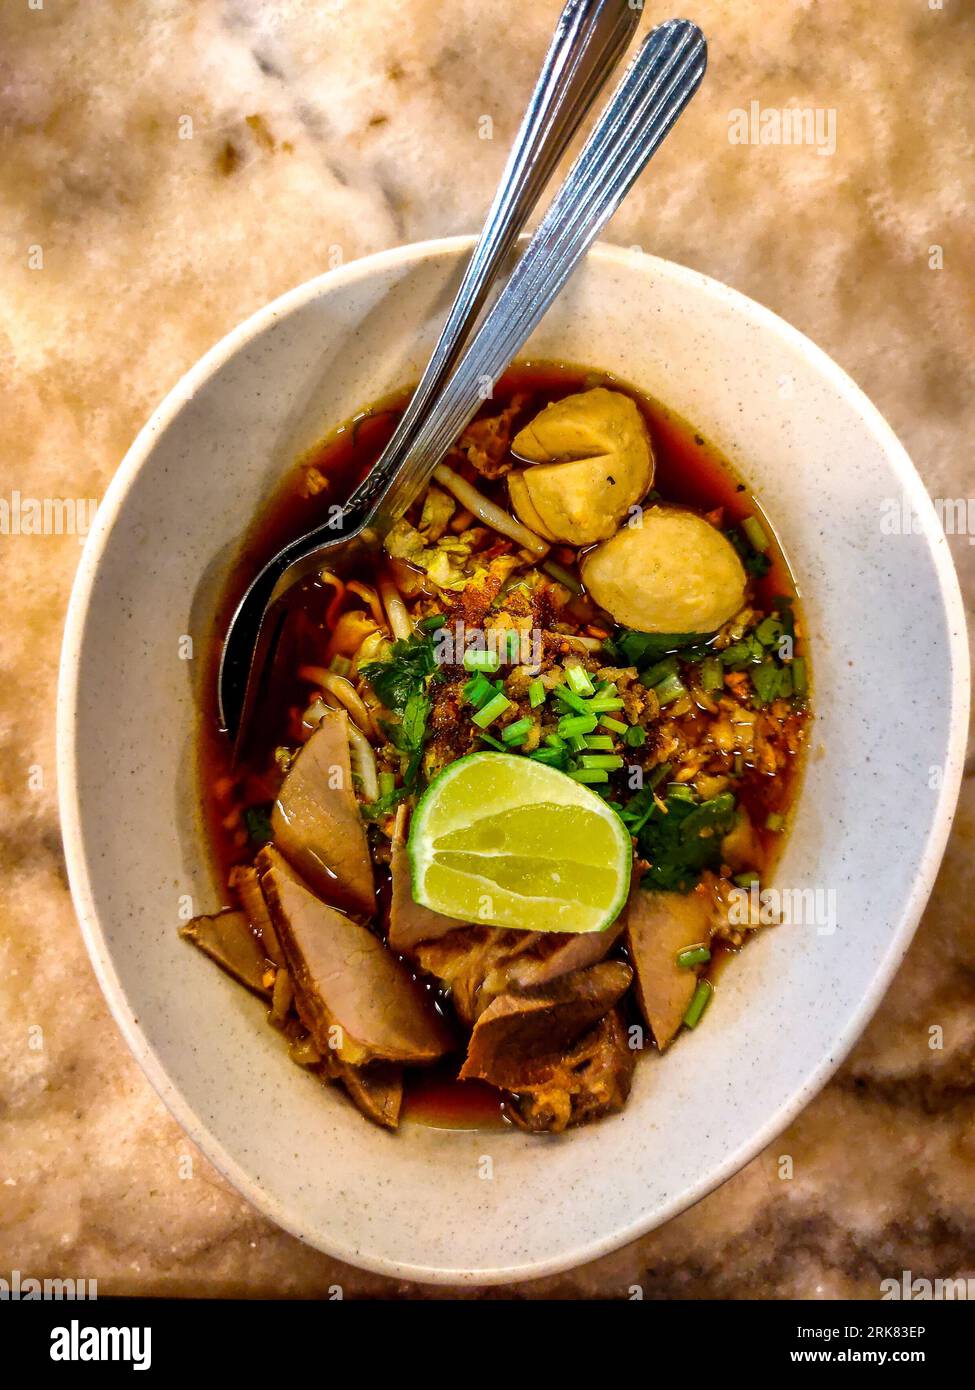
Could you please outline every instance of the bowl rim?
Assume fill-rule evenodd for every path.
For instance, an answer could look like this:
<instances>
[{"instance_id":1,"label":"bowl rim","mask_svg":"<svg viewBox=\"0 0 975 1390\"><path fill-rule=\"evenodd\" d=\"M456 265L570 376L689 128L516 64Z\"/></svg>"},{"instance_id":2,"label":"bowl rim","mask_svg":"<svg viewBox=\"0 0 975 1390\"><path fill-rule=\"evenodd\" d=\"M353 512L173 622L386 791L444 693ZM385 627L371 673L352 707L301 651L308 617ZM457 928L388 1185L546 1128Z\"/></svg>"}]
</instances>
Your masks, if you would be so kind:
<instances>
[{"instance_id":1,"label":"bowl rim","mask_svg":"<svg viewBox=\"0 0 975 1390\"><path fill-rule=\"evenodd\" d=\"M945 777L938 796L914 882L864 996L831 1053L819 1061L805 1081L753 1135L712 1172L656 1210L558 1257L476 1272L410 1264L364 1253L341 1242L314 1241L316 1247L350 1265L392 1278L432 1284L491 1285L556 1274L614 1251L670 1220L728 1180L789 1125L838 1069L877 1009L914 936L943 857L962 780L968 724L970 677L965 612L957 574L931 499L906 450L884 417L845 371L804 334L754 299L703 273L641 251L598 242L588 252L593 258L636 270L650 269L713 299L800 353L860 416L886 455L917 518L933 561L945 617L952 674ZM259 1211L305 1244L309 1241L295 1222L240 1166L184 1098L149 1045L130 1008L97 915L85 857L74 734L79 693L80 661L95 577L110 534L134 480L148 460L158 436L215 373L275 321L334 288L424 260L457 257L474 246L476 237L464 235L400 245L347 263L303 282L252 313L208 350L166 394L132 442L106 490L81 554L66 614L57 687L56 768L60 824L72 901L94 971L113 1017L135 1059L165 1106L211 1164Z\"/></svg>"}]
</instances>

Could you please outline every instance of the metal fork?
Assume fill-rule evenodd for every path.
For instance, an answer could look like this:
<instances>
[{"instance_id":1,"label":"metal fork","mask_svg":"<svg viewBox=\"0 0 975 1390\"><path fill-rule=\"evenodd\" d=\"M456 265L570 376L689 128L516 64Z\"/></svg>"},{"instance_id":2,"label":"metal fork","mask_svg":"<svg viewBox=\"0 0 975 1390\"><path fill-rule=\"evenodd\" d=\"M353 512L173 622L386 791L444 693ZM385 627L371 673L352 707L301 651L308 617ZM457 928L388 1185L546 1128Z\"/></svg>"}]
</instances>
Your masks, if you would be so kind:
<instances>
[{"instance_id":1,"label":"metal fork","mask_svg":"<svg viewBox=\"0 0 975 1390\"><path fill-rule=\"evenodd\" d=\"M707 47L699 28L686 20L673 20L654 28L645 40L500 295L484 319L463 356L413 434L407 457L387 469L385 454L345 507L339 525L324 527L279 552L245 596L227 634L220 674L220 700L224 721L240 748L286 614L282 597L292 585L317 568L348 569L380 546L383 537L428 482L435 467L482 404L484 379L495 381L528 337L699 87L706 69ZM228 668L228 654L238 648L254 654L239 720L233 720L243 650L236 651L237 672ZM250 612L244 607L256 595Z\"/></svg>"}]
</instances>

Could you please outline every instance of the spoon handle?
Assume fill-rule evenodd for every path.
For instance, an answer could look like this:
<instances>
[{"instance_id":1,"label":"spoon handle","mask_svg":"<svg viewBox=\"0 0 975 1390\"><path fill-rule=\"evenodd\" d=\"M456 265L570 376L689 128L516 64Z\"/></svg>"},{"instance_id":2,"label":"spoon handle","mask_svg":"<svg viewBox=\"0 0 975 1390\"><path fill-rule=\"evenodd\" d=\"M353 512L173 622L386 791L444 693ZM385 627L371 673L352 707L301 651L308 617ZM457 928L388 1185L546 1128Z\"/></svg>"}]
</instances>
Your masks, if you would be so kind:
<instances>
[{"instance_id":1,"label":"spoon handle","mask_svg":"<svg viewBox=\"0 0 975 1390\"><path fill-rule=\"evenodd\" d=\"M494 383L532 332L594 240L603 229L698 88L706 71L707 47L703 34L692 22L673 19L655 28L646 38L512 274L434 406L417 430L410 456L367 522L369 531L382 536L429 481L435 467L485 400L485 385Z\"/></svg>"},{"instance_id":2,"label":"spoon handle","mask_svg":"<svg viewBox=\"0 0 975 1390\"><path fill-rule=\"evenodd\" d=\"M458 359L503 264L571 140L609 74L621 58L639 20L640 8L629 0L569 0L563 10L483 228L433 354L385 451L346 506L346 515L367 515L410 451L419 425Z\"/></svg>"}]
</instances>

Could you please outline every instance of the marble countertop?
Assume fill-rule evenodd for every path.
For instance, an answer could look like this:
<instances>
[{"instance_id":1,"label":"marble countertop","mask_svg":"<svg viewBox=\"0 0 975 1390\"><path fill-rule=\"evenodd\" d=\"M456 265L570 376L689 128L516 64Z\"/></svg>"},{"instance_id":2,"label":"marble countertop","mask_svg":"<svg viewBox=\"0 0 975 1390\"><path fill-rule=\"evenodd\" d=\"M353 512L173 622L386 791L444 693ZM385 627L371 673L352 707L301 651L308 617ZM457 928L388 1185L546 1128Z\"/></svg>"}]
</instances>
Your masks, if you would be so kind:
<instances>
[{"instance_id":1,"label":"marble countertop","mask_svg":"<svg viewBox=\"0 0 975 1390\"><path fill-rule=\"evenodd\" d=\"M181 6L162 0L7 0L0 18L0 409L0 497L100 497L133 436L159 400L210 344L265 301L333 264L406 241L476 229L492 192L560 3L505 0L200 0ZM707 86L610 228L607 239L685 262L756 297L808 333L853 374L898 431L935 498L965 498L975 490L972 450L974 268L969 54L975 41L975 12L960 0L698 1L692 10L711 40ZM198 1155L186 1180L188 1143L124 1048L87 961L68 894L58 828L54 755L55 681L64 611L80 548L75 537L15 535L0 530L0 586L6 618L0 638L0 1270L97 1278L102 1294L317 1295L340 1283L347 1296L448 1296L352 1270L302 1245L254 1213ZM879 1012L841 1071L791 1128L723 1188L661 1229L595 1264L518 1288L526 1296L624 1296L633 1283L658 1297L878 1297L880 1277L903 1269L928 1278L975 1274L975 869L975 780L969 774L941 874L913 947ZM740 143L739 136L787 106L814 112L811 144ZM975 600L975 548L964 534L951 539L968 606ZM780 1180L780 1155L792 1155L793 1177ZM944 1048L929 1049L931 1026L943 1028Z\"/></svg>"}]
</instances>

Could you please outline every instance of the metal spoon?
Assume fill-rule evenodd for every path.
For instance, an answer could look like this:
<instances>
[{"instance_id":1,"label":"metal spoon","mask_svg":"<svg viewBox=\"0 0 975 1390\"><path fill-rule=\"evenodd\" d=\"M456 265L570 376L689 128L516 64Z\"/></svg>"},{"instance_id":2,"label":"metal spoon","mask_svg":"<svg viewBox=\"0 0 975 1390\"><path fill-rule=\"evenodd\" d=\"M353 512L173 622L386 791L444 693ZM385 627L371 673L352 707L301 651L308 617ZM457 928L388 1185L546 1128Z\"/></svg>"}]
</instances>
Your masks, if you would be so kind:
<instances>
[{"instance_id":1,"label":"metal spoon","mask_svg":"<svg viewBox=\"0 0 975 1390\"><path fill-rule=\"evenodd\" d=\"M594 240L611 217L700 84L706 68L706 43L697 26L677 19L655 28L644 42L499 297L484 320L460 363L415 431L407 459L392 475L387 471L374 483L381 461L346 506L339 527L326 527L279 553L268 568L279 565L260 599L256 648L251 645L254 627L243 636L254 659L238 729L238 750L286 615L280 597L293 583L316 568L344 569L361 561L364 553L374 548L430 478L440 460L483 402L483 380L496 380L534 328ZM221 707L229 729L230 700L238 694L224 681L229 646L241 636L234 631L254 590L252 585L230 627L221 670ZM265 617L265 594L270 596L270 608ZM244 620L255 624L252 612Z\"/></svg>"},{"instance_id":2,"label":"metal spoon","mask_svg":"<svg viewBox=\"0 0 975 1390\"><path fill-rule=\"evenodd\" d=\"M416 430L454 365L515 242L579 126L630 42L641 12L630 0L568 0L561 14L482 231L430 361L390 441L370 473L345 506L340 527L319 528L289 544L266 564L247 590L232 619L222 650L218 686L221 721L231 734L236 733L238 754L246 731L244 700L249 714L259 687L255 680L273 652L284 615L277 614L277 622L265 621L267 610L305 575L325 563L344 569L349 562L336 552L365 522L400 465L409 455Z\"/></svg>"}]
</instances>

